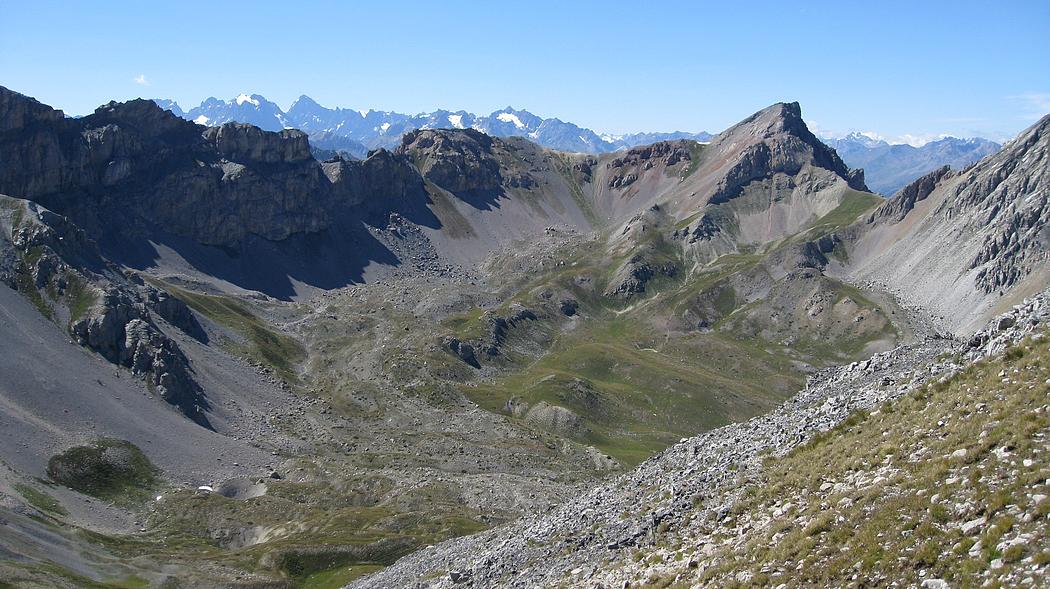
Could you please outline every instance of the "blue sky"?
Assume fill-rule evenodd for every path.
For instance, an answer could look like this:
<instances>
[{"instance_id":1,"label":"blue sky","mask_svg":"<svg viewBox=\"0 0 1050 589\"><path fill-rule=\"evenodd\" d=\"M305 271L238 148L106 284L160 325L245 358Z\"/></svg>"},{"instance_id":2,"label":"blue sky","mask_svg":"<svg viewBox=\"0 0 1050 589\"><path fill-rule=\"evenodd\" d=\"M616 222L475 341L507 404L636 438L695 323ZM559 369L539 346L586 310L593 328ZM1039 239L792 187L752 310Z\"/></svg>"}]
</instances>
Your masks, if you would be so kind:
<instances>
[{"instance_id":1,"label":"blue sky","mask_svg":"<svg viewBox=\"0 0 1050 589\"><path fill-rule=\"evenodd\" d=\"M415 112L444 108L486 113L508 105L567 120L603 132L720 130L776 100L798 100L809 124L826 133L869 131L892 139L940 135L1010 137L1050 110L1050 0L1007 2L676 2L584 2L310 2L62 2L0 0L0 84L77 115L111 99L166 96L189 108L209 96L230 98L242 92L257 92L286 108L299 94L308 94L324 105Z\"/></svg>"}]
</instances>

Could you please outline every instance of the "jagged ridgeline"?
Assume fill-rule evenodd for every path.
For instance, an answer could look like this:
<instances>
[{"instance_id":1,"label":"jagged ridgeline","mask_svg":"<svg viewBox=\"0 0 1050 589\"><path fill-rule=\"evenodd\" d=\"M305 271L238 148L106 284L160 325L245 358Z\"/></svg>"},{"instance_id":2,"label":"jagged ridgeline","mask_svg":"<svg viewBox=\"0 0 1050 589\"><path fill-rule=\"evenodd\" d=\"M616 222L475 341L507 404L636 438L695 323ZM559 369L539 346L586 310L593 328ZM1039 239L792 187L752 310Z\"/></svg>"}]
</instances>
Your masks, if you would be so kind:
<instances>
[{"instance_id":1,"label":"jagged ridgeline","mask_svg":"<svg viewBox=\"0 0 1050 589\"><path fill-rule=\"evenodd\" d=\"M995 314L1048 286L1046 119L966 171L937 170L886 200L867 191L862 170L853 170L807 129L798 103L771 105L704 143L682 138L598 155L554 151L519 137L494 137L472 129L418 129L356 161L335 154L318 161L304 132L269 132L247 124L198 125L144 100L108 104L75 120L19 93L0 88L0 231L0 367L3 514L19 531L0 535L2 577L32 585L135 584L337 586L384 567L419 548L547 510L691 436L767 414L838 366L935 348L928 337L967 336ZM461 570L394 568L387 586L468 582L489 586L510 581L469 562ZM602 549L621 555L642 546L637 537Z\"/></svg>"},{"instance_id":2,"label":"jagged ridgeline","mask_svg":"<svg viewBox=\"0 0 1050 589\"><path fill-rule=\"evenodd\" d=\"M185 112L174 100L153 99L159 106L179 116L203 125L216 126L231 122L249 123L264 130L277 131L290 127L303 130L309 134L312 147L319 151L339 152L363 159L369 150L383 147L391 149L400 144L402 135L417 129L476 129L489 135L502 137L523 136L542 146L567 152L600 153L620 150L664 140L687 139L706 141L712 136L704 132L636 133L624 135L597 134L593 131L556 118L542 118L524 110L516 110L510 107L482 116L463 111L438 110L411 116L397 112L324 107L303 94L286 111L259 94L241 94L232 100L224 101L212 97Z\"/></svg>"},{"instance_id":3,"label":"jagged ridgeline","mask_svg":"<svg viewBox=\"0 0 1050 589\"><path fill-rule=\"evenodd\" d=\"M623 135L599 134L558 118L542 118L527 111L507 108L482 116L463 111L440 110L412 115L383 111L325 107L303 94L286 111L259 94L241 94L227 101L211 98L185 112L172 100L153 99L160 106L183 118L203 125L216 126L231 122L249 123L264 130L279 131L288 128L300 129L309 135L312 150L320 158L337 153L362 160L370 149L398 147L403 135L417 129L475 129L495 137L524 137L543 147L565 152L596 154L624 150L644 145L682 139L708 142L714 136L705 132L636 133ZM865 169L868 187L881 194L890 195L924 174L946 164L960 169L998 150L1002 146L986 139L945 137L917 147L906 144L891 144L864 134L854 133L840 139L823 139L834 148L848 165Z\"/></svg>"}]
</instances>

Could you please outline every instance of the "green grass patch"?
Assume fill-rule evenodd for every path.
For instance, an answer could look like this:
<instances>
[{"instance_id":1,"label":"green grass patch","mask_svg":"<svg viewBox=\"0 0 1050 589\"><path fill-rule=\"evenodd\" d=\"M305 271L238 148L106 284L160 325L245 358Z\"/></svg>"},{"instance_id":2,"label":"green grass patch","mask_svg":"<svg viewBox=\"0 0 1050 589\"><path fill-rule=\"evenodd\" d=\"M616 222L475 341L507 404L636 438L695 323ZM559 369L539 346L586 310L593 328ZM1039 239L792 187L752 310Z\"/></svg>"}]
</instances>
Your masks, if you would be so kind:
<instances>
[{"instance_id":1,"label":"green grass patch","mask_svg":"<svg viewBox=\"0 0 1050 589\"><path fill-rule=\"evenodd\" d=\"M803 233L808 239L813 239L850 225L866 213L871 211L886 200L874 194L848 189L845 193L841 202L836 208L818 219Z\"/></svg>"},{"instance_id":2,"label":"green grass patch","mask_svg":"<svg viewBox=\"0 0 1050 589\"><path fill-rule=\"evenodd\" d=\"M385 565L377 564L355 564L351 566L335 568L330 570L311 574L303 579L297 585L303 589L338 589L359 578L383 569Z\"/></svg>"},{"instance_id":3,"label":"green grass patch","mask_svg":"<svg viewBox=\"0 0 1050 589\"><path fill-rule=\"evenodd\" d=\"M67 511L58 501L48 494L25 484L15 484L14 487L30 505L46 513L57 515L68 515Z\"/></svg>"},{"instance_id":4,"label":"green grass patch","mask_svg":"<svg viewBox=\"0 0 1050 589\"><path fill-rule=\"evenodd\" d=\"M250 310L244 303L231 297L202 294L164 284L160 286L184 302L194 310L219 324L238 332L246 338L248 343L244 353L254 360L270 366L285 379L294 382L298 381L298 367L306 358L305 348L294 338L280 333L267 324Z\"/></svg>"},{"instance_id":5,"label":"green grass patch","mask_svg":"<svg viewBox=\"0 0 1050 589\"><path fill-rule=\"evenodd\" d=\"M98 301L98 296L88 283L78 276L71 274L67 278L66 296L68 301L71 322L75 322L86 316L88 312Z\"/></svg>"},{"instance_id":6,"label":"green grass patch","mask_svg":"<svg viewBox=\"0 0 1050 589\"><path fill-rule=\"evenodd\" d=\"M694 174L701 164L706 146L696 141L688 141L688 143L690 154L690 162L685 174L684 177L687 178Z\"/></svg>"},{"instance_id":7,"label":"green grass patch","mask_svg":"<svg viewBox=\"0 0 1050 589\"><path fill-rule=\"evenodd\" d=\"M23 255L15 274L16 287L19 292L23 293L45 318L54 321L54 310L37 287L32 274L32 270L38 262L43 252L41 247L35 246Z\"/></svg>"},{"instance_id":8,"label":"green grass patch","mask_svg":"<svg viewBox=\"0 0 1050 589\"><path fill-rule=\"evenodd\" d=\"M520 371L463 389L464 393L489 411L502 412L510 397L518 397L533 406L542 401L570 409L582 417L591 433L585 441L629 464L636 463L683 437L752 416L772 406L803 383L785 358L717 334L695 334L668 340L646 322L624 316L594 322L561 337L549 352ZM581 394L579 381L586 382L586 390Z\"/></svg>"},{"instance_id":9,"label":"green grass patch","mask_svg":"<svg viewBox=\"0 0 1050 589\"><path fill-rule=\"evenodd\" d=\"M484 337L487 325L482 319L485 314L485 309L475 307L464 313L451 316L441 321L441 325L447 329L455 336L462 340Z\"/></svg>"}]
</instances>

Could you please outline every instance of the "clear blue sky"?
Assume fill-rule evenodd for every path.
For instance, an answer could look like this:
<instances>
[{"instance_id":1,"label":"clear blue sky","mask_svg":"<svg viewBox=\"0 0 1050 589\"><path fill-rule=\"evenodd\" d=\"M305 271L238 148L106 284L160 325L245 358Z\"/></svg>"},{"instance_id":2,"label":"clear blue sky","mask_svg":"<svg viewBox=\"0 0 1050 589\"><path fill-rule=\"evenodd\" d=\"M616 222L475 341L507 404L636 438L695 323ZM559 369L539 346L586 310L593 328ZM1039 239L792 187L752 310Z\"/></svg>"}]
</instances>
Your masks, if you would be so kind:
<instances>
[{"instance_id":1,"label":"clear blue sky","mask_svg":"<svg viewBox=\"0 0 1050 589\"><path fill-rule=\"evenodd\" d=\"M324 105L415 112L446 108L486 113L510 105L608 132L722 129L758 109L780 100L798 100L809 123L829 132L872 131L888 137L910 135L1011 136L1050 110L1050 0L1007 2L728 2L674 1L589 2L569 0L510 3L460 2L265 2L61 2L0 0L0 84L77 115L111 99L166 96L189 108L209 96L230 98L242 92L258 92L286 108L299 94L308 94Z\"/></svg>"}]
</instances>

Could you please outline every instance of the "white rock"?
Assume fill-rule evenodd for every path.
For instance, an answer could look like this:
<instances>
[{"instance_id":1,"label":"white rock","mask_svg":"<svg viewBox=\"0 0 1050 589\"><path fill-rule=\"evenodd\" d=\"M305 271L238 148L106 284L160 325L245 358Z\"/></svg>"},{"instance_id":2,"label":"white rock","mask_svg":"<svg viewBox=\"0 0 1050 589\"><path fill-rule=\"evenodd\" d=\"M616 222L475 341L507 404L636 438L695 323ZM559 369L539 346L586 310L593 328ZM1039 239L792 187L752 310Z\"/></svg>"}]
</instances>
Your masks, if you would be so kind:
<instances>
[{"instance_id":1,"label":"white rock","mask_svg":"<svg viewBox=\"0 0 1050 589\"><path fill-rule=\"evenodd\" d=\"M960 529L963 534L968 536L983 527L987 520L986 516L963 523L960 527Z\"/></svg>"}]
</instances>

